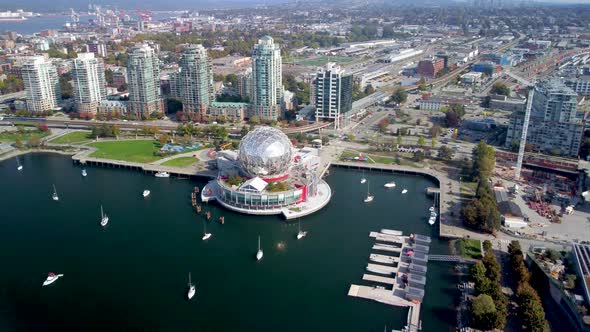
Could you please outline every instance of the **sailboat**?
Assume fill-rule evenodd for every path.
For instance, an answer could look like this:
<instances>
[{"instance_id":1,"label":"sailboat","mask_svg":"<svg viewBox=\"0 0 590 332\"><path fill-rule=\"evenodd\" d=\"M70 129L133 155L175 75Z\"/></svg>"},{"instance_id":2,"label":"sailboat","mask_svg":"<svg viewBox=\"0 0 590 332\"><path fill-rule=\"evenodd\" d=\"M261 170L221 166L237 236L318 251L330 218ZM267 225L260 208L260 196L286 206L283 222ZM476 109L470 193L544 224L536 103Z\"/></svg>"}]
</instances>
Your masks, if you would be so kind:
<instances>
[{"instance_id":1,"label":"sailboat","mask_svg":"<svg viewBox=\"0 0 590 332\"><path fill-rule=\"evenodd\" d=\"M81 174L84 178L85 177L87 176L87 172L86 169L82 169Z\"/></svg>"},{"instance_id":2,"label":"sailboat","mask_svg":"<svg viewBox=\"0 0 590 332\"><path fill-rule=\"evenodd\" d=\"M263 255L263 252L261 248L260 241L260 235L258 238L258 250L256 255L256 259L258 260L262 259Z\"/></svg>"},{"instance_id":3,"label":"sailboat","mask_svg":"<svg viewBox=\"0 0 590 332\"><path fill-rule=\"evenodd\" d=\"M43 286L47 286L53 283L59 279L59 278L65 276L62 274L56 274L52 272L50 272L47 277L45 281L43 282Z\"/></svg>"},{"instance_id":4,"label":"sailboat","mask_svg":"<svg viewBox=\"0 0 590 332\"><path fill-rule=\"evenodd\" d=\"M204 221L204 234L202 238L202 240L206 240L210 238L212 235L211 233L207 233L206 228L206 221Z\"/></svg>"},{"instance_id":5,"label":"sailboat","mask_svg":"<svg viewBox=\"0 0 590 332\"><path fill-rule=\"evenodd\" d=\"M189 282L188 284L189 288L187 296L189 300L194 296L196 291L195 286L191 281L191 274L189 271Z\"/></svg>"},{"instance_id":6,"label":"sailboat","mask_svg":"<svg viewBox=\"0 0 590 332\"><path fill-rule=\"evenodd\" d=\"M366 179L364 176L364 170L363 172L363 176L360 181L361 185L362 184L366 183L367 180Z\"/></svg>"},{"instance_id":7,"label":"sailboat","mask_svg":"<svg viewBox=\"0 0 590 332\"><path fill-rule=\"evenodd\" d=\"M107 225L109 220L109 219L108 215L104 214L103 208L101 204L101 221L100 223L103 227Z\"/></svg>"},{"instance_id":8,"label":"sailboat","mask_svg":"<svg viewBox=\"0 0 590 332\"><path fill-rule=\"evenodd\" d=\"M384 185L384 187L389 188L394 188L396 185L397 184L393 181L389 182Z\"/></svg>"},{"instance_id":9,"label":"sailboat","mask_svg":"<svg viewBox=\"0 0 590 332\"><path fill-rule=\"evenodd\" d=\"M16 157L17 165L17 170L20 171L24 168L23 167L20 163L18 156Z\"/></svg>"},{"instance_id":10,"label":"sailboat","mask_svg":"<svg viewBox=\"0 0 590 332\"><path fill-rule=\"evenodd\" d=\"M59 199L59 197L56 190L55 185L53 185L53 189L54 189L52 196L52 198L54 201L58 201Z\"/></svg>"},{"instance_id":11,"label":"sailboat","mask_svg":"<svg viewBox=\"0 0 590 332\"><path fill-rule=\"evenodd\" d=\"M405 194L409 191L407 189L403 189L401 193L404 194Z\"/></svg>"},{"instance_id":12,"label":"sailboat","mask_svg":"<svg viewBox=\"0 0 590 332\"><path fill-rule=\"evenodd\" d=\"M307 232L301 230L301 225L299 220L298 225L298 231L297 238L298 240L304 238L307 234Z\"/></svg>"},{"instance_id":13,"label":"sailboat","mask_svg":"<svg viewBox=\"0 0 590 332\"><path fill-rule=\"evenodd\" d=\"M374 198L375 197L371 195L369 189L370 183L367 183L368 187L367 193L367 197L364 200L364 202L369 203L367 202L372 202Z\"/></svg>"}]
</instances>

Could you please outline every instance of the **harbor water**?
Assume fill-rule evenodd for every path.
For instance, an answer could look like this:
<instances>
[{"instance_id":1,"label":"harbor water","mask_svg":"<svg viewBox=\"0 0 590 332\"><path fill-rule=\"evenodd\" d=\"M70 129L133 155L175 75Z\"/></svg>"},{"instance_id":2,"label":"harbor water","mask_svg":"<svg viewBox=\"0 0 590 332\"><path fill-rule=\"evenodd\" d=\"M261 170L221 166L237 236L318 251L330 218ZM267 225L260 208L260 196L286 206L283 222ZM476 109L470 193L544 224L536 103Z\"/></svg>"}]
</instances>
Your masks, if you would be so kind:
<instances>
[{"instance_id":1,"label":"harbor water","mask_svg":"<svg viewBox=\"0 0 590 332\"><path fill-rule=\"evenodd\" d=\"M191 208L190 193L195 185L202 188L206 180L183 180L149 176L137 171L103 168L87 168L88 177L81 177L81 167L74 165L69 157L50 154L29 154L19 158L25 169L17 171L15 158L0 163L0 250L4 267L0 276L0 331L76 330L225 331L383 331L384 326L400 328L406 323L407 309L346 296L351 283L371 285L362 279L374 241L368 233L385 228L433 236L430 253L448 254L448 243L437 239L438 230L427 223L432 198L425 194L425 189L435 184L425 177L386 173L369 173L333 168L327 178L335 196L325 209L301 220L302 229L309 232L306 238L297 241L297 221L287 223L279 217L244 216L229 212L214 204L204 205L201 216ZM456 317L454 306L458 295L450 263L429 263L425 298L421 314L423 331L453 331ZM214 235L207 241L202 241L205 210L213 213L206 229ZM65 276L46 288L41 286L49 272L61 273ZM196 286L196 296L190 301L186 300L189 271ZM374 202L363 203L368 188L359 181L364 175L369 181ZM101 204L111 220L104 229L99 225ZM263 260L255 261L258 235L262 238ZM394 180L398 187L387 190L382 184ZM51 200L54 183L59 195L59 202ZM152 191L148 198L141 196L144 189ZM221 216L226 217L224 226L215 220ZM409 189L407 194L401 195L402 188Z\"/></svg>"}]
</instances>

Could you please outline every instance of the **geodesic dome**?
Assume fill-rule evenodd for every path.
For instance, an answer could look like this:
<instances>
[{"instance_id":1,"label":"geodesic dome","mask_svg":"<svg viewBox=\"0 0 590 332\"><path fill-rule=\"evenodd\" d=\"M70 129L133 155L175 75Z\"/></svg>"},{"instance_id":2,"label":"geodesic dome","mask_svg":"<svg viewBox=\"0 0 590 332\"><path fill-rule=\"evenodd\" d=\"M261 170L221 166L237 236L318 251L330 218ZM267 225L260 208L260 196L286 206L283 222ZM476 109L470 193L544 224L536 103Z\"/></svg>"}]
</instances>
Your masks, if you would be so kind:
<instances>
[{"instance_id":1,"label":"geodesic dome","mask_svg":"<svg viewBox=\"0 0 590 332\"><path fill-rule=\"evenodd\" d=\"M250 132L241 140L238 155L238 159L241 165L247 173L257 176L266 177L281 175L286 173L291 165L294 153L293 147L288 137L280 130L270 127L260 127Z\"/></svg>"}]
</instances>

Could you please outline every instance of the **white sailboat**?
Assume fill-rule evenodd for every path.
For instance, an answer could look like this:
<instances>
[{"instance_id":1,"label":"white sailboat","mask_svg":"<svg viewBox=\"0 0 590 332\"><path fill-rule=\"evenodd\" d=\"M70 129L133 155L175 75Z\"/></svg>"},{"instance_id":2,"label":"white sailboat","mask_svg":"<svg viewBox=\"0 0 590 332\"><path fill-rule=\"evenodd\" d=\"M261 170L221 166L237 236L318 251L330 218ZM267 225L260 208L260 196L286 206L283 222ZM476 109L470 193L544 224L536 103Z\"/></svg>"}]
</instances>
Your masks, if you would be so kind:
<instances>
[{"instance_id":1,"label":"white sailboat","mask_svg":"<svg viewBox=\"0 0 590 332\"><path fill-rule=\"evenodd\" d=\"M360 181L361 185L362 184L366 183L367 180L366 179L364 176L364 170L363 172L363 176Z\"/></svg>"},{"instance_id":2,"label":"white sailboat","mask_svg":"<svg viewBox=\"0 0 590 332\"><path fill-rule=\"evenodd\" d=\"M82 169L81 174L84 178L85 177L87 176L87 171L84 169Z\"/></svg>"},{"instance_id":3,"label":"white sailboat","mask_svg":"<svg viewBox=\"0 0 590 332\"><path fill-rule=\"evenodd\" d=\"M367 196L364 200L364 202L369 203L367 202L372 202L374 198L374 196L370 194L369 188L370 184L371 183L367 183L368 187L367 185L368 189L367 192Z\"/></svg>"},{"instance_id":4,"label":"white sailboat","mask_svg":"<svg viewBox=\"0 0 590 332\"><path fill-rule=\"evenodd\" d=\"M204 234L202 238L203 241L209 239L212 235L211 233L207 233L206 228L206 221L204 221Z\"/></svg>"},{"instance_id":5,"label":"white sailboat","mask_svg":"<svg viewBox=\"0 0 590 332\"><path fill-rule=\"evenodd\" d=\"M56 190L55 185L53 185L53 190L54 190L52 195L52 199L55 201L58 201L59 199L59 197Z\"/></svg>"},{"instance_id":6,"label":"white sailboat","mask_svg":"<svg viewBox=\"0 0 590 332\"><path fill-rule=\"evenodd\" d=\"M100 223L103 227L107 225L109 221L109 216L104 213L102 205L101 206L101 221Z\"/></svg>"},{"instance_id":7,"label":"white sailboat","mask_svg":"<svg viewBox=\"0 0 590 332\"><path fill-rule=\"evenodd\" d=\"M405 194L409 191L407 189L403 189L401 193L404 194Z\"/></svg>"},{"instance_id":8,"label":"white sailboat","mask_svg":"<svg viewBox=\"0 0 590 332\"><path fill-rule=\"evenodd\" d=\"M144 190L142 195L144 196L142 197L146 197L149 196L151 192L149 191L151 190Z\"/></svg>"},{"instance_id":9,"label":"white sailboat","mask_svg":"<svg viewBox=\"0 0 590 332\"><path fill-rule=\"evenodd\" d=\"M49 285L53 283L59 279L59 278L65 276L62 274L55 274L52 272L50 272L47 277L45 281L43 282L43 286L45 286Z\"/></svg>"},{"instance_id":10,"label":"white sailboat","mask_svg":"<svg viewBox=\"0 0 590 332\"><path fill-rule=\"evenodd\" d=\"M299 220L298 225L298 231L297 238L298 240L303 238L307 235L307 231L302 231L301 229L301 225Z\"/></svg>"},{"instance_id":11,"label":"white sailboat","mask_svg":"<svg viewBox=\"0 0 590 332\"><path fill-rule=\"evenodd\" d=\"M16 157L17 165L17 170L20 171L24 168L23 167L20 163L18 156Z\"/></svg>"},{"instance_id":12,"label":"white sailboat","mask_svg":"<svg viewBox=\"0 0 590 332\"><path fill-rule=\"evenodd\" d=\"M389 182L384 185L384 187L389 188L394 188L396 185L397 184L393 181Z\"/></svg>"},{"instance_id":13,"label":"white sailboat","mask_svg":"<svg viewBox=\"0 0 590 332\"><path fill-rule=\"evenodd\" d=\"M259 260L263 258L263 252L261 248L260 239L260 235L258 238L258 250L256 255L256 259Z\"/></svg>"},{"instance_id":14,"label":"white sailboat","mask_svg":"<svg viewBox=\"0 0 590 332\"><path fill-rule=\"evenodd\" d=\"M189 282L188 284L189 288L187 296L189 300L193 298L195 294L196 291L195 286L191 281L191 274L189 271Z\"/></svg>"}]
</instances>

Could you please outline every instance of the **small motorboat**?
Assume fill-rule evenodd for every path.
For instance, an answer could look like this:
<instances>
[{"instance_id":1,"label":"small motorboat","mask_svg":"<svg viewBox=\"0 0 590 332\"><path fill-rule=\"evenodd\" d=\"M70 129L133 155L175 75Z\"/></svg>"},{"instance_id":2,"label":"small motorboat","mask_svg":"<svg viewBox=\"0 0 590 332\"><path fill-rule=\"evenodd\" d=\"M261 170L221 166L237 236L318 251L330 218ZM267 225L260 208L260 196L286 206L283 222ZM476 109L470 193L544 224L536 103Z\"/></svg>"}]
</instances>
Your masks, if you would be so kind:
<instances>
[{"instance_id":1,"label":"small motorboat","mask_svg":"<svg viewBox=\"0 0 590 332\"><path fill-rule=\"evenodd\" d=\"M212 236L212 234L207 232L206 229L206 222L204 222L204 234L202 238L203 242L204 241L208 239Z\"/></svg>"},{"instance_id":2,"label":"small motorboat","mask_svg":"<svg viewBox=\"0 0 590 332\"><path fill-rule=\"evenodd\" d=\"M394 188L396 185L396 183L392 181L393 182L389 182L384 185L384 187L389 188Z\"/></svg>"},{"instance_id":3,"label":"small motorboat","mask_svg":"<svg viewBox=\"0 0 590 332\"><path fill-rule=\"evenodd\" d=\"M364 201L365 203L372 202L374 198L374 196L370 196L372 195L368 196L364 199Z\"/></svg>"},{"instance_id":4,"label":"small motorboat","mask_svg":"<svg viewBox=\"0 0 590 332\"><path fill-rule=\"evenodd\" d=\"M430 212L434 212L435 211L435 207L433 206L432 205L429 209Z\"/></svg>"},{"instance_id":5,"label":"small motorboat","mask_svg":"<svg viewBox=\"0 0 590 332\"><path fill-rule=\"evenodd\" d=\"M193 298L195 294L196 290L195 286L191 281L191 275L189 271L189 282L188 284L189 288L187 296L189 300Z\"/></svg>"},{"instance_id":6,"label":"small motorboat","mask_svg":"<svg viewBox=\"0 0 590 332\"><path fill-rule=\"evenodd\" d=\"M297 238L298 240L303 238L306 237L307 233L307 231L302 231L301 228L300 221L299 223L299 227L298 225L299 229L298 231Z\"/></svg>"},{"instance_id":7,"label":"small motorboat","mask_svg":"<svg viewBox=\"0 0 590 332\"><path fill-rule=\"evenodd\" d=\"M144 190L142 195L144 196L142 197L148 197L150 194L151 193L150 190Z\"/></svg>"},{"instance_id":8,"label":"small motorboat","mask_svg":"<svg viewBox=\"0 0 590 332\"><path fill-rule=\"evenodd\" d=\"M17 170L20 171L24 168L23 167L20 163L18 156L16 157L17 165Z\"/></svg>"},{"instance_id":9,"label":"small motorboat","mask_svg":"<svg viewBox=\"0 0 590 332\"><path fill-rule=\"evenodd\" d=\"M256 258L258 261L262 259L263 257L263 252L261 248L260 241L260 235L258 238L258 250L256 254Z\"/></svg>"},{"instance_id":10,"label":"small motorboat","mask_svg":"<svg viewBox=\"0 0 590 332\"><path fill-rule=\"evenodd\" d=\"M65 276L62 274L55 274L52 272L50 272L47 277L45 281L43 282L43 286L46 286L51 284L55 282L58 278Z\"/></svg>"},{"instance_id":11,"label":"small motorboat","mask_svg":"<svg viewBox=\"0 0 590 332\"><path fill-rule=\"evenodd\" d=\"M222 216L219 218L219 222L223 225L224 223L224 219L225 221L224 216Z\"/></svg>"},{"instance_id":12,"label":"small motorboat","mask_svg":"<svg viewBox=\"0 0 590 332\"><path fill-rule=\"evenodd\" d=\"M101 220L100 225L104 227L108 224L109 220L109 219L108 215L104 213L102 205L101 206Z\"/></svg>"},{"instance_id":13,"label":"small motorboat","mask_svg":"<svg viewBox=\"0 0 590 332\"><path fill-rule=\"evenodd\" d=\"M158 172L154 175L157 177L162 178L166 178L170 177L170 174L168 172L162 171L160 172Z\"/></svg>"},{"instance_id":14,"label":"small motorboat","mask_svg":"<svg viewBox=\"0 0 590 332\"><path fill-rule=\"evenodd\" d=\"M436 217L430 217L428 222L429 222L430 225L434 225L436 221Z\"/></svg>"},{"instance_id":15,"label":"small motorboat","mask_svg":"<svg viewBox=\"0 0 590 332\"><path fill-rule=\"evenodd\" d=\"M59 197L56 190L55 185L53 185L53 189L54 189L52 196L52 199L55 201L59 201Z\"/></svg>"},{"instance_id":16,"label":"small motorboat","mask_svg":"<svg viewBox=\"0 0 590 332\"><path fill-rule=\"evenodd\" d=\"M360 182L362 184L366 183L367 180L364 178L362 178Z\"/></svg>"},{"instance_id":17,"label":"small motorboat","mask_svg":"<svg viewBox=\"0 0 590 332\"><path fill-rule=\"evenodd\" d=\"M87 176L87 171L84 169L82 169L81 174L84 178L85 177Z\"/></svg>"},{"instance_id":18,"label":"small motorboat","mask_svg":"<svg viewBox=\"0 0 590 332\"><path fill-rule=\"evenodd\" d=\"M409 191L407 189L403 189L401 193L404 194L405 194Z\"/></svg>"}]
</instances>

